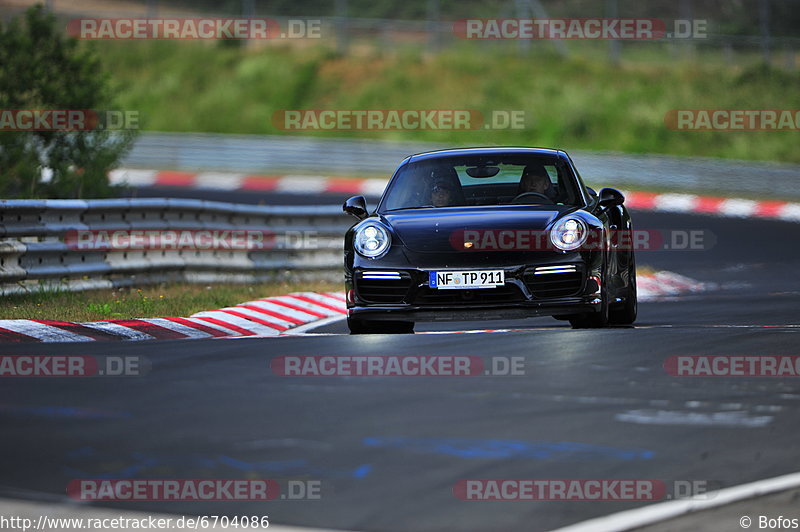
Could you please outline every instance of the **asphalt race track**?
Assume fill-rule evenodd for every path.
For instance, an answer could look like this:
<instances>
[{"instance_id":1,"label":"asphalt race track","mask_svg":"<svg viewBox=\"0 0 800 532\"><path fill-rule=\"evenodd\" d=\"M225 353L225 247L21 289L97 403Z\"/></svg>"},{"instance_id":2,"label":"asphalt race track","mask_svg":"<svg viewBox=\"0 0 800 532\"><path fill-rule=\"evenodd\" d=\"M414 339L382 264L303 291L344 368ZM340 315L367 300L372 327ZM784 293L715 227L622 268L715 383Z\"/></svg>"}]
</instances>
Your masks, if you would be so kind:
<instances>
[{"instance_id":1,"label":"asphalt race track","mask_svg":"<svg viewBox=\"0 0 800 532\"><path fill-rule=\"evenodd\" d=\"M510 323L419 324L416 331L434 331L511 328L520 330L493 333L348 336L343 322L333 323L302 337L89 344L0 344L2 354L52 354L139 355L153 364L146 376L80 379L5 379L0 390L0 495L41 500L65 499L66 484L77 478L248 478L313 479L321 481L322 497L318 500L254 502L112 502L105 507L195 514L268 515L273 523L375 531L546 530L648 503L644 502L459 501L451 489L460 479L644 479L706 481L711 488L731 486L798 470L800 380L780 377L672 377L661 366L672 355L798 355L799 315L800 224L645 212L633 214L638 229L705 229L717 237L710 250L639 252L638 264L672 271L719 286L714 291L641 304L637 327L571 331L565 323L546 318ZM453 378L279 377L270 371L270 359L280 355L462 355L524 357L525 375Z\"/></svg>"}]
</instances>

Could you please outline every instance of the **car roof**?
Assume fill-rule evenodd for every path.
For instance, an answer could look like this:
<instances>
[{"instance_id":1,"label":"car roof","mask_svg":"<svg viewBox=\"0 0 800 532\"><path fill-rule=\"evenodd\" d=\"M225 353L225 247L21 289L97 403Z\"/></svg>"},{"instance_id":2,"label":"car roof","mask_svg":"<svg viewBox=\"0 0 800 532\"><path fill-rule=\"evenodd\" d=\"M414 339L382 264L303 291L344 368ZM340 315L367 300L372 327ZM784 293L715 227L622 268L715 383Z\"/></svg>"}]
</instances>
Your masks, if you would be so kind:
<instances>
[{"instance_id":1,"label":"car roof","mask_svg":"<svg viewBox=\"0 0 800 532\"><path fill-rule=\"evenodd\" d=\"M413 159L414 162L425 160L456 156L479 155L511 154L526 155L538 155L561 156L567 155L562 150L547 148L521 147L474 147L470 148L461 148L447 149L425 152L412 155L407 158L410 163Z\"/></svg>"}]
</instances>

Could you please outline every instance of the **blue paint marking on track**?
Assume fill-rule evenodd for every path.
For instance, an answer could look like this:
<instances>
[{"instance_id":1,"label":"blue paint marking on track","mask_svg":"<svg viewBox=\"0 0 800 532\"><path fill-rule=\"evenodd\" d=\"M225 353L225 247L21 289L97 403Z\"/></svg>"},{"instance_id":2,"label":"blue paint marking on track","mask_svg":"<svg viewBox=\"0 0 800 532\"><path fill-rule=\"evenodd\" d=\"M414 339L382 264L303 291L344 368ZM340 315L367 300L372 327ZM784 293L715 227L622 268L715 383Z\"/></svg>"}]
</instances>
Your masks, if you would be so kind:
<instances>
[{"instance_id":1,"label":"blue paint marking on track","mask_svg":"<svg viewBox=\"0 0 800 532\"><path fill-rule=\"evenodd\" d=\"M364 464L355 469L352 474L353 478L357 478L359 479L364 478L369 475L373 467L369 464Z\"/></svg>"},{"instance_id":2,"label":"blue paint marking on track","mask_svg":"<svg viewBox=\"0 0 800 532\"><path fill-rule=\"evenodd\" d=\"M361 479L366 477L372 472L372 465L363 464L351 469L333 469L315 466L304 459L298 459L251 462L223 455L210 456L198 455L179 456L173 455L152 455L138 452L134 452L126 457L122 457L105 454L99 455L93 447L82 447L66 453L67 458L74 464L63 469L66 474L77 477L105 479L132 478L143 477L153 470L169 470L183 474L190 474L193 470L206 472L210 469L224 468L243 472L294 475L316 475L326 478L342 478L347 477ZM83 470L76 462L88 461L91 467Z\"/></svg>"},{"instance_id":3,"label":"blue paint marking on track","mask_svg":"<svg viewBox=\"0 0 800 532\"><path fill-rule=\"evenodd\" d=\"M422 453L443 454L468 459L494 459L517 458L582 460L605 459L632 460L646 460L654 458L654 452L649 450L616 448L576 442L533 442L514 440L488 440L457 438L420 438L398 437L366 437L361 442L366 446L371 447L399 449Z\"/></svg>"},{"instance_id":4,"label":"blue paint marking on track","mask_svg":"<svg viewBox=\"0 0 800 532\"><path fill-rule=\"evenodd\" d=\"M131 417L130 413L107 411L87 408L48 406L35 407L27 406L0 405L0 415L5 415L15 417L32 417L53 418L82 419L94 420L95 419L112 419L127 418Z\"/></svg>"}]
</instances>

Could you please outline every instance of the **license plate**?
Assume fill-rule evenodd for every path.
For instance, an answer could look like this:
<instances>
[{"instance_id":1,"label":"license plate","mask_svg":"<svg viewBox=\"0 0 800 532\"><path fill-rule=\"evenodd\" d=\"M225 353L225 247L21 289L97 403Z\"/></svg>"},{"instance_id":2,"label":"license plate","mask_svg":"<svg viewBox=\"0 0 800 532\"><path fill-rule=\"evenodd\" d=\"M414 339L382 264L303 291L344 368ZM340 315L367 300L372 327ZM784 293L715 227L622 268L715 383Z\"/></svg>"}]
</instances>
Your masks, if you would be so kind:
<instances>
[{"instance_id":1,"label":"license plate","mask_svg":"<svg viewBox=\"0 0 800 532\"><path fill-rule=\"evenodd\" d=\"M433 271L429 272L429 287L439 289L469 289L492 288L504 285L504 270L475 270L473 271Z\"/></svg>"}]
</instances>

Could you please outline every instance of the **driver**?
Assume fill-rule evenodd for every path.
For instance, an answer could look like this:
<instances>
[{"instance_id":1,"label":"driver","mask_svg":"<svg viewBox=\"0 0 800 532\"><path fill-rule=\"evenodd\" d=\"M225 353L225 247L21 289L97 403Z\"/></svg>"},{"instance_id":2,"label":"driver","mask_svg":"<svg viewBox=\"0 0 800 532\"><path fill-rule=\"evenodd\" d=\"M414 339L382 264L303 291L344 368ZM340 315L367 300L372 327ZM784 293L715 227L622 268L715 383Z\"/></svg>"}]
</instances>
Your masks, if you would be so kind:
<instances>
[{"instance_id":1,"label":"driver","mask_svg":"<svg viewBox=\"0 0 800 532\"><path fill-rule=\"evenodd\" d=\"M451 183L444 179L435 179L431 191L431 202L434 207L442 207L449 206L454 204L455 194Z\"/></svg>"},{"instance_id":2,"label":"driver","mask_svg":"<svg viewBox=\"0 0 800 532\"><path fill-rule=\"evenodd\" d=\"M550 197L551 182L549 176L544 168L538 167L527 166L524 171L520 183L519 194L530 193L538 193Z\"/></svg>"}]
</instances>

